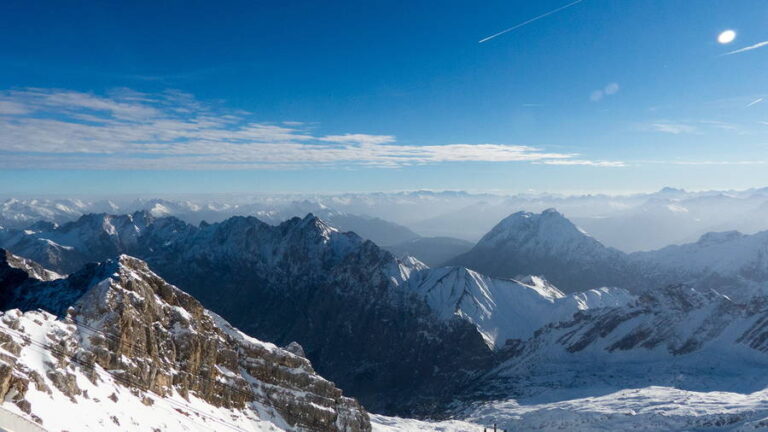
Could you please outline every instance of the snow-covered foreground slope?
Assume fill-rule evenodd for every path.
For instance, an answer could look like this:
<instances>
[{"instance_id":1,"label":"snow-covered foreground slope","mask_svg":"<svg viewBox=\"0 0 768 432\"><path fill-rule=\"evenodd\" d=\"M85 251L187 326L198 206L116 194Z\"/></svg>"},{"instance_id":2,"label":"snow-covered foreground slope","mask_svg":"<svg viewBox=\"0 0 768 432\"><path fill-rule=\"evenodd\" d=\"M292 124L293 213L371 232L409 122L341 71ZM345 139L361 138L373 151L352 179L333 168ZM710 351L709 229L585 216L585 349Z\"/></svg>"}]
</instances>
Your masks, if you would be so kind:
<instances>
[{"instance_id":1,"label":"snow-covered foreground slope","mask_svg":"<svg viewBox=\"0 0 768 432\"><path fill-rule=\"evenodd\" d=\"M0 374L10 380L2 407L53 431L65 430L76 431L152 430L169 431L181 430L207 432L212 430L273 431L291 430L287 422L273 410L254 404L247 409L217 406L192 394L183 395L173 389L162 396L137 386L126 385L126 380L109 369L96 365L81 364L70 356L78 342L78 326L58 320L50 313L30 311L22 314L19 310L12 310L4 313L0 319L0 334L4 341Z\"/></svg>"},{"instance_id":2,"label":"snow-covered foreground slope","mask_svg":"<svg viewBox=\"0 0 768 432\"><path fill-rule=\"evenodd\" d=\"M10 267L8 257L0 262L0 288L4 312L0 316L0 397L2 406L51 430L92 431L134 430L169 431L185 430L312 431L364 432L371 430L367 414L355 400L345 397L332 383L320 377L295 345L286 350L244 335L215 314L204 309L194 298L156 276L143 261L127 256L88 266L64 279L40 281L29 271L24 278L19 272L34 265Z\"/></svg>"},{"instance_id":3,"label":"snow-covered foreground slope","mask_svg":"<svg viewBox=\"0 0 768 432\"><path fill-rule=\"evenodd\" d=\"M509 431L574 432L603 432L626 431L653 432L694 431L731 432L768 431L768 389L747 394L721 391L704 392L678 389L673 387L655 386L610 390L597 386L590 390L581 390L594 396L577 397L552 402L524 400L520 401L514 399L477 404L463 413L465 420L429 421L370 415L374 432L475 432L486 431L493 425Z\"/></svg>"},{"instance_id":4,"label":"snow-covered foreground slope","mask_svg":"<svg viewBox=\"0 0 768 432\"><path fill-rule=\"evenodd\" d=\"M680 431L730 431L739 432L768 430L768 389L747 394L719 391L706 392L685 390L670 387L650 386L643 388L631 388L612 391L596 388L593 396L575 398L556 402L542 403L510 400L488 403L477 406L467 413L467 421L479 424L498 423L499 427L514 431L573 431L584 432L633 431L661 432Z\"/></svg>"},{"instance_id":5,"label":"snow-covered foreground slope","mask_svg":"<svg viewBox=\"0 0 768 432\"><path fill-rule=\"evenodd\" d=\"M476 381L475 385L457 399L452 412L457 417L481 424L493 421L513 430L573 430L577 431L640 430L646 431L747 430L756 425L766 431L768 384L768 297L753 298L746 302L738 302L715 292L700 292L687 286L672 286L646 293L626 305L580 311L570 320L543 326L531 338L501 351L507 359Z\"/></svg>"},{"instance_id":6,"label":"snow-covered foreground slope","mask_svg":"<svg viewBox=\"0 0 768 432\"><path fill-rule=\"evenodd\" d=\"M436 421L424 421L413 419L375 415L371 415L371 421L374 432L480 432L484 430L480 425L458 420Z\"/></svg>"}]
</instances>

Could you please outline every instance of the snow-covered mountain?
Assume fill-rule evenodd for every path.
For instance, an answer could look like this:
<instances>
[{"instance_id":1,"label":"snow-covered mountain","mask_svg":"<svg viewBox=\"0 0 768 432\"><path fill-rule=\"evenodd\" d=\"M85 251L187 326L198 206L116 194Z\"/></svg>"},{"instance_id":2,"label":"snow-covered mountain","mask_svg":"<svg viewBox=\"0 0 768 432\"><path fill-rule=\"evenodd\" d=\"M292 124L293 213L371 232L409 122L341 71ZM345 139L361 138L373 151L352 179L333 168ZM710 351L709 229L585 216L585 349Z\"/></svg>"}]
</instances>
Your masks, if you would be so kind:
<instances>
[{"instance_id":1,"label":"snow-covered mountain","mask_svg":"<svg viewBox=\"0 0 768 432\"><path fill-rule=\"evenodd\" d=\"M475 242L505 216L519 211L540 212L548 208L556 208L602 243L626 252L657 249L672 244L691 242L707 232L737 230L749 234L768 229L768 195L763 188L740 191L688 191L672 188L664 188L656 192L627 195L564 195L541 193L528 193L511 195L470 193L457 191L423 191L327 195L299 194L181 196L161 198L135 198L110 196L109 200L65 199L25 199L11 198L0 204L0 225L9 228L25 228L36 221L45 220L61 224L88 213L131 213L145 209L155 216L173 216L196 225L203 221L215 223L233 216L255 216L267 223L276 224L290 218L312 213L345 231L352 231L381 245L389 246L415 238L414 229L419 235L450 237Z\"/></svg>"},{"instance_id":2,"label":"snow-covered mountain","mask_svg":"<svg viewBox=\"0 0 768 432\"><path fill-rule=\"evenodd\" d=\"M649 278L626 278L638 284L630 291L620 288L601 288L566 294L542 277L498 279L461 267L430 268L413 258L399 259L353 233L344 233L313 216L292 219L274 227L251 217L236 217L217 224L190 225L177 219L141 212L124 216L90 215L68 226L39 225L34 231L1 230L0 239L39 255L53 266L96 259L99 253L130 252L148 261L158 275L190 292L248 334L283 345L298 341L319 372L378 412L456 416L470 423L426 423L382 417L373 418L375 430L412 427L424 430L457 430L495 423L510 429L587 429L602 422L615 429L638 428L642 430L729 429L758 425L768 414L759 397L768 385L764 377L768 314L768 296L755 289L748 299L707 289L719 281L746 281L759 286L765 266L764 235L709 234L696 243L630 256L602 247L611 260L616 257L629 276L648 272ZM58 287L54 304L78 304L86 295L80 290L59 289L73 283L90 286L106 278L91 276L107 264L91 265L64 278L28 260L5 254L6 269L0 272L0 280L15 280L19 290L3 290L0 302L30 311L40 306L61 317L72 312L68 309L51 310L49 292ZM498 246L518 245L530 253L579 257L602 246L555 211L514 215L487 239ZM668 405L676 397L691 398L699 406L685 412ZM616 414L611 407L635 411L633 415ZM48 282L23 282L32 274ZM691 284L663 285L668 281L687 282ZM596 275L606 266L594 265Z\"/></svg>"},{"instance_id":3,"label":"snow-covered mountain","mask_svg":"<svg viewBox=\"0 0 768 432\"><path fill-rule=\"evenodd\" d=\"M527 274L541 274L557 286L567 292L573 292L605 286L620 286L625 279L624 254L617 250L608 248L578 228L560 213L553 209L548 209L539 214L524 212L515 213L502 220L475 245L472 250L451 260L447 264L468 267L481 273L496 277L511 278Z\"/></svg>"},{"instance_id":4,"label":"snow-covered mountain","mask_svg":"<svg viewBox=\"0 0 768 432\"><path fill-rule=\"evenodd\" d=\"M475 325L487 344L494 349L498 349L509 343L516 343L532 336L536 330L548 324L568 320L581 310L622 305L632 300L633 296L623 289L604 288L566 295L541 277L529 276L519 281L491 278L461 267L445 267L415 273L409 280L410 288L426 300L432 310L440 317L447 320L458 317Z\"/></svg>"},{"instance_id":5,"label":"snow-covered mountain","mask_svg":"<svg viewBox=\"0 0 768 432\"><path fill-rule=\"evenodd\" d=\"M282 344L298 340L319 371L371 408L383 412L405 413L434 411L435 403L472 376L473 371L485 368L492 362L494 354L473 324L464 320L442 320L435 316L424 299L407 288L412 273L426 269L412 260L400 260L353 233L343 233L314 216L292 219L277 226L266 224L253 217L234 217L220 223L193 226L171 217L156 218L147 212L138 212L131 215L87 215L75 222L45 230L1 231L0 243L15 252L24 253L61 272L68 273L90 261L99 261L119 253L131 254L147 261L163 278L189 292L210 308L250 335Z\"/></svg>"},{"instance_id":6,"label":"snow-covered mountain","mask_svg":"<svg viewBox=\"0 0 768 432\"><path fill-rule=\"evenodd\" d=\"M192 293L206 305L249 334L281 344L299 340L318 370L374 410L397 413L430 412L438 402L493 363L496 353L510 339L525 339L541 325L570 317L579 310L624 302L630 296L623 290L599 290L567 296L537 277L513 282L493 279L462 268L430 268L411 258L399 259L352 233L343 233L314 216L293 219L273 227L254 218L234 217L220 223L193 226L171 217L156 218L147 212L137 212L129 216L88 215L73 223L36 231L0 231L0 243L16 252L25 253L62 272L124 252L146 259L162 277Z\"/></svg>"},{"instance_id":7,"label":"snow-covered mountain","mask_svg":"<svg viewBox=\"0 0 768 432\"><path fill-rule=\"evenodd\" d=\"M38 221L46 221L60 223L71 221L87 213L102 212L114 212L118 210L118 206L110 201L89 201L74 199L29 199L23 200L11 198L0 202L0 226L15 228L20 228L28 226Z\"/></svg>"},{"instance_id":8,"label":"snow-covered mountain","mask_svg":"<svg viewBox=\"0 0 768 432\"><path fill-rule=\"evenodd\" d=\"M466 403L455 405L457 415L482 424L493 418L504 428L530 430L642 430L651 431L674 430L764 430L768 407L764 399L768 385L764 371L768 363L768 297L755 298L746 302L737 302L713 291L703 292L680 284L649 292L624 305L581 311L571 320L544 326L532 338L505 350L507 359L479 380L465 398Z\"/></svg>"},{"instance_id":9,"label":"snow-covered mountain","mask_svg":"<svg viewBox=\"0 0 768 432\"><path fill-rule=\"evenodd\" d=\"M361 432L371 430L367 414L354 399L346 398L332 383L318 376L295 343L287 350L246 336L187 294L155 275L143 261L124 255L116 259L90 265L62 280L40 271L40 266L3 251L0 255L0 287L3 293L0 332L2 351L0 366L2 407L49 430L106 431L119 430L165 430L332 431Z\"/></svg>"},{"instance_id":10,"label":"snow-covered mountain","mask_svg":"<svg viewBox=\"0 0 768 432\"><path fill-rule=\"evenodd\" d=\"M413 258L399 259L353 233L344 233L313 216L292 219L273 227L252 217L234 217L220 223L194 226L171 217L154 217L146 211L123 216L95 215L59 227L42 224L32 230L0 230L0 242L14 250L23 249L62 273L71 273L63 267L104 260L99 254L131 253L147 261L159 275L201 299L203 303L249 334L282 345L298 340L319 372L377 412L408 414L443 414L456 395L462 395L461 414L477 421L489 419L474 404L477 400L505 401L539 397L544 393L518 394L522 381L533 391L558 386L591 393L593 369L582 370L580 365L599 364L616 375L615 382L599 374L597 380L611 382L611 392L644 385L640 375L657 366L668 376L648 384L670 387L679 381L664 365L677 359L721 358L709 348L719 343L737 353L734 363L757 356L755 362L762 363L762 354L734 336L759 322L760 290L751 291L752 301L707 290L719 280L742 281L751 274L753 286L759 286L765 268L762 235L712 234L693 244L647 253L627 255L602 246L553 210L539 214L516 214L500 225L503 229L488 234L488 244L505 248L515 246L535 257L562 258L560 267L543 267L575 271L586 266L595 278L612 267L626 270L616 288L600 288L566 294L540 277L498 279L461 267L430 268ZM701 385L712 382L709 375L732 372L719 364L688 364L700 368ZM532 379L506 372L517 365L536 364ZM669 283L690 282L690 288L665 288ZM465 391L474 382L482 383L482 390ZM734 380L726 391L742 390ZM569 375L558 375L561 361ZM603 264L585 258L605 257Z\"/></svg>"},{"instance_id":11,"label":"snow-covered mountain","mask_svg":"<svg viewBox=\"0 0 768 432\"><path fill-rule=\"evenodd\" d=\"M144 212L156 218L172 216L192 224L220 222L234 216L255 216L264 222L275 225L294 217L302 217L311 212L345 231L352 231L381 245L396 244L419 238L419 236L407 227L373 216L353 214L333 209L317 201L268 200L264 202L245 203L205 200L171 200L154 198L123 201L49 200L27 199L28 200L10 199L0 203L0 227L22 229L28 228L36 222L51 222L57 224L63 224L77 220L83 215L103 213L114 214Z\"/></svg>"},{"instance_id":12,"label":"snow-covered mountain","mask_svg":"<svg viewBox=\"0 0 768 432\"><path fill-rule=\"evenodd\" d=\"M768 293L768 231L747 235L735 231L705 234L695 243L669 246L659 250L627 254L605 246L577 227L557 211L549 209L539 214L518 212L502 220L470 251L449 261L453 265L461 265L495 277L509 278L522 274L541 274L565 292L579 291L607 286L620 287L636 292L682 283L704 290L712 289L729 296L743 298Z\"/></svg>"},{"instance_id":13,"label":"snow-covered mountain","mask_svg":"<svg viewBox=\"0 0 768 432\"><path fill-rule=\"evenodd\" d=\"M681 245L675 245L651 252L638 252L630 255L628 259L648 278L662 284L668 284L684 282L702 289L712 289L732 297L747 298L751 296L768 294L768 231L747 235L734 231L704 234L697 242Z\"/></svg>"}]
</instances>

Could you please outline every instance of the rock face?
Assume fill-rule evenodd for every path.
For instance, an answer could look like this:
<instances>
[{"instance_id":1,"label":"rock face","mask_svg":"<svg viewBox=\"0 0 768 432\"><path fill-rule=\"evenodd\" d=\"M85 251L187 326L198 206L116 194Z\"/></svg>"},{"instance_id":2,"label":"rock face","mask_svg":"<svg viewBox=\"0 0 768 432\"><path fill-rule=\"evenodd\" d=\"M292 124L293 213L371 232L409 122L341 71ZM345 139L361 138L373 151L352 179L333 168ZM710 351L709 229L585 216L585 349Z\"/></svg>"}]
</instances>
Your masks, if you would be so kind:
<instances>
[{"instance_id":1,"label":"rock face","mask_svg":"<svg viewBox=\"0 0 768 432\"><path fill-rule=\"evenodd\" d=\"M0 319L0 346L4 349L0 369L0 396L12 400L21 413L42 424L66 422L58 413L78 404L94 404L89 392L111 390L114 398L126 398L146 404L176 405L177 414L166 421L184 424L184 416L211 421L220 418L239 426L250 425L249 430L286 430L367 432L371 430L367 414L355 400L346 397L330 382L317 375L306 358L244 335L214 313L208 311L195 299L154 274L143 261L124 255L117 259L90 265L64 279L45 281L34 279L33 272L0 282L4 294L2 309L7 310ZM92 418L114 417L113 423L129 420L113 407L115 401L100 400L99 411L87 415ZM141 430L178 430L166 424L158 424ZM28 351L33 348L42 352L44 360L36 361ZM57 400L68 407L49 408ZM11 257L7 262L18 262L19 258ZM164 416L149 416L162 421ZM33 388L35 394L26 395Z\"/></svg>"}]
</instances>

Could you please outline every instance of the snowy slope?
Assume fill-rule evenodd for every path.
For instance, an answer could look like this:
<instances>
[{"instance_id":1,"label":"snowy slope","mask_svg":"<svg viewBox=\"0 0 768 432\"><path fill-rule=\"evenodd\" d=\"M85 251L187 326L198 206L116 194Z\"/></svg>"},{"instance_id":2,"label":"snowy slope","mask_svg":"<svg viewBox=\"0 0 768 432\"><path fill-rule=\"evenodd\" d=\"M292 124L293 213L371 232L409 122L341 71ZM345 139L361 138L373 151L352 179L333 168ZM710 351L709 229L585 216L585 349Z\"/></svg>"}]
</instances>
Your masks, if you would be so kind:
<instances>
[{"instance_id":1,"label":"snowy slope","mask_svg":"<svg viewBox=\"0 0 768 432\"><path fill-rule=\"evenodd\" d=\"M475 325L488 345L495 349L502 347L510 339L528 339L538 329L547 324L568 320L578 311L593 308L624 305L634 298L624 289L604 288L566 295L540 277L529 277L520 281L491 278L461 267L446 267L419 272L409 279L411 289L424 298L435 313L443 319L460 318Z\"/></svg>"},{"instance_id":2,"label":"snowy slope","mask_svg":"<svg viewBox=\"0 0 768 432\"><path fill-rule=\"evenodd\" d=\"M39 424L50 430L94 431L135 430L149 430L172 431L181 430L207 432L213 430L272 431L290 430L285 420L256 405L244 410L237 410L213 405L193 395L183 396L177 392L162 396L148 391L134 390L102 366L84 367L66 360L58 351L48 348L51 339L73 345L78 338L76 326L63 322L47 312L25 312L13 310L4 313L0 319L0 332L11 347L19 347L16 354L6 348L0 353L12 359L12 364L4 361L0 367L13 367L17 382L30 382L23 394L10 391L1 407ZM66 385L57 381L66 376Z\"/></svg>"},{"instance_id":3,"label":"snowy slope","mask_svg":"<svg viewBox=\"0 0 768 432\"><path fill-rule=\"evenodd\" d=\"M621 306L580 311L570 320L542 327L533 337L504 351L507 359L489 372L461 397L465 402L456 405L454 414L471 422L486 423L492 419L499 420L503 426L531 430L718 430L732 430L766 418L765 396L768 382L764 372L768 364L768 296L740 303L714 292L701 292L686 286L674 286L641 295L637 300Z\"/></svg>"},{"instance_id":4,"label":"snowy slope","mask_svg":"<svg viewBox=\"0 0 768 432\"><path fill-rule=\"evenodd\" d=\"M65 279L50 281L19 280L10 282L3 280L3 291L14 294L3 299L4 308L21 307L6 311L0 317L0 377L3 406L52 430L168 430L331 431L361 432L370 430L367 415L355 401L342 396L341 391L315 373L306 358L244 335L218 316L204 309L195 299L159 278L142 261L126 256L117 259L89 266Z\"/></svg>"},{"instance_id":5,"label":"snowy slope","mask_svg":"<svg viewBox=\"0 0 768 432\"><path fill-rule=\"evenodd\" d=\"M482 426L464 421L455 420L439 421L425 421L414 419L394 417L389 417L375 414L371 416L371 421L374 432L479 432L483 431Z\"/></svg>"},{"instance_id":6,"label":"snowy slope","mask_svg":"<svg viewBox=\"0 0 768 432\"><path fill-rule=\"evenodd\" d=\"M764 295L768 293L768 231L747 235L734 231L704 234L697 242L671 246L655 251L634 253L629 256L635 266L649 278L665 283L688 282L701 288L712 289L736 297L748 297L754 295Z\"/></svg>"},{"instance_id":7,"label":"snowy slope","mask_svg":"<svg viewBox=\"0 0 768 432\"><path fill-rule=\"evenodd\" d=\"M586 396L555 402L534 402L510 400L486 403L474 408L468 415L467 421L487 425L495 422L511 431L559 431L600 432L629 430L647 432L694 431L732 432L763 431L768 430L768 391L764 390L751 393L716 391L694 391L662 386L651 386L642 388L630 388L611 391L596 387L593 396Z\"/></svg>"}]
</instances>

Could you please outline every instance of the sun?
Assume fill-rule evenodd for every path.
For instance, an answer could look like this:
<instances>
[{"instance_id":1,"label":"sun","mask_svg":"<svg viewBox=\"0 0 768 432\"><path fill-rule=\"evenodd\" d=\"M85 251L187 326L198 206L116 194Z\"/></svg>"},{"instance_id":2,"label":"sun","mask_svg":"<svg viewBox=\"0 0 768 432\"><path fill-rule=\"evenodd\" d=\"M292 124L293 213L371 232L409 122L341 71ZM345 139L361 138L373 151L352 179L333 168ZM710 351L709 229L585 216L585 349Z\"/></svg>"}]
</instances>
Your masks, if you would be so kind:
<instances>
[{"instance_id":1,"label":"sun","mask_svg":"<svg viewBox=\"0 0 768 432\"><path fill-rule=\"evenodd\" d=\"M736 37L736 32L733 30L725 30L718 35L717 39L720 44L728 44L734 41Z\"/></svg>"}]
</instances>

